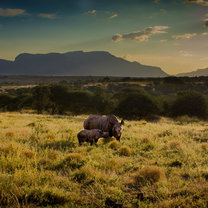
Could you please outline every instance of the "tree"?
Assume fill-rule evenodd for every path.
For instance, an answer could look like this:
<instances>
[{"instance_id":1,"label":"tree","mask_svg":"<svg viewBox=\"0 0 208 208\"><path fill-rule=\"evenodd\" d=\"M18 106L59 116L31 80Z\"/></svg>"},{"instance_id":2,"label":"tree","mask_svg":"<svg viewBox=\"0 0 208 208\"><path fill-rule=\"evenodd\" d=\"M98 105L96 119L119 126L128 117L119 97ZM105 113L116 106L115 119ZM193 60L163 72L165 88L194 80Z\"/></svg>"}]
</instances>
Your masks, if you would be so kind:
<instances>
[{"instance_id":1,"label":"tree","mask_svg":"<svg viewBox=\"0 0 208 208\"><path fill-rule=\"evenodd\" d=\"M34 105L35 108L40 115L41 112L42 114L44 110L48 110L49 106L50 108L51 103L52 103L50 98L51 94L51 92L49 86L45 85L41 85L36 87L35 88L33 93Z\"/></svg>"},{"instance_id":2,"label":"tree","mask_svg":"<svg viewBox=\"0 0 208 208\"><path fill-rule=\"evenodd\" d=\"M66 85L56 85L58 84L50 86L51 98L51 112L52 114L57 113L62 114L69 109L69 103L72 101L69 98L70 88Z\"/></svg>"},{"instance_id":3,"label":"tree","mask_svg":"<svg viewBox=\"0 0 208 208\"><path fill-rule=\"evenodd\" d=\"M125 95L120 101L116 109L117 114L122 117L126 119L135 119L148 118L153 116L159 113L159 108L157 102L151 96L146 93L138 92L132 92L130 93Z\"/></svg>"},{"instance_id":4,"label":"tree","mask_svg":"<svg viewBox=\"0 0 208 208\"><path fill-rule=\"evenodd\" d=\"M207 118L207 100L205 96L200 93L193 91L183 91L185 92L180 92L178 93L175 101L174 101L171 110L172 108L172 115L175 116L187 115L190 116L195 116L199 118L203 118L203 119Z\"/></svg>"}]
</instances>

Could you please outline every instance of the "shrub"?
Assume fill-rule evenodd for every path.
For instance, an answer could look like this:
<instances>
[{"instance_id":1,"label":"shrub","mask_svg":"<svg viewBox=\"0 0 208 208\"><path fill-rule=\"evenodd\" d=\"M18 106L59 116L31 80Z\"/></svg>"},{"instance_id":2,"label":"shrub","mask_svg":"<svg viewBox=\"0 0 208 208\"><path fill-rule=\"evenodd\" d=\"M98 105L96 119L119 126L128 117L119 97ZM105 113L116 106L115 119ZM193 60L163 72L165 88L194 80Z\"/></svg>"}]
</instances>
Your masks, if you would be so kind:
<instances>
[{"instance_id":1,"label":"shrub","mask_svg":"<svg viewBox=\"0 0 208 208\"><path fill-rule=\"evenodd\" d=\"M114 150L117 150L119 148L120 144L121 143L116 140L115 140L111 142L110 142L108 146L110 148Z\"/></svg>"},{"instance_id":2,"label":"shrub","mask_svg":"<svg viewBox=\"0 0 208 208\"><path fill-rule=\"evenodd\" d=\"M104 164L103 163L103 167L106 169L113 170L119 170L121 166L121 162L117 159L115 158L110 159L106 160Z\"/></svg>"},{"instance_id":3,"label":"shrub","mask_svg":"<svg viewBox=\"0 0 208 208\"><path fill-rule=\"evenodd\" d=\"M57 205L64 204L69 201L69 199L64 192L64 191L61 190L56 188L48 187L50 188L43 188L45 189L39 188L37 188L29 191L29 192L26 196L26 198L27 202L39 205L40 206L54 205L59 204Z\"/></svg>"},{"instance_id":4,"label":"shrub","mask_svg":"<svg viewBox=\"0 0 208 208\"><path fill-rule=\"evenodd\" d=\"M96 174L95 173L95 169L94 171L93 167L89 166L85 166L83 167L79 170L75 171L75 173L73 175L73 179L78 182L80 183L87 180L88 179L92 180L92 179L94 180Z\"/></svg>"},{"instance_id":5,"label":"shrub","mask_svg":"<svg viewBox=\"0 0 208 208\"><path fill-rule=\"evenodd\" d=\"M46 134L46 138L49 140L55 140L56 138L57 137L53 134L51 133L47 135Z\"/></svg>"},{"instance_id":6,"label":"shrub","mask_svg":"<svg viewBox=\"0 0 208 208\"><path fill-rule=\"evenodd\" d=\"M59 153L55 151L52 151L47 154L49 155L47 155L49 159L53 160L57 159L57 158L59 155Z\"/></svg>"},{"instance_id":7,"label":"shrub","mask_svg":"<svg viewBox=\"0 0 208 208\"><path fill-rule=\"evenodd\" d=\"M165 177L164 172L162 169L156 166L149 166L145 167L139 170L134 176L134 181L136 185L144 185L150 183L155 183L161 180Z\"/></svg>"},{"instance_id":8,"label":"shrub","mask_svg":"<svg viewBox=\"0 0 208 208\"><path fill-rule=\"evenodd\" d=\"M70 162L73 161L79 161L83 160L83 156L81 154L77 153L70 153L65 156L65 160Z\"/></svg>"},{"instance_id":9,"label":"shrub","mask_svg":"<svg viewBox=\"0 0 208 208\"><path fill-rule=\"evenodd\" d=\"M186 92L181 92L177 95L176 99L173 103L171 110L174 117L185 115L192 117L196 116L196 117L205 119L206 117L207 119L207 101L205 97L201 94L197 92L193 91L184 91Z\"/></svg>"},{"instance_id":10,"label":"shrub","mask_svg":"<svg viewBox=\"0 0 208 208\"><path fill-rule=\"evenodd\" d=\"M4 135L9 138L15 137L13 136L15 135L14 132L10 131L11 132L8 132Z\"/></svg>"},{"instance_id":11,"label":"shrub","mask_svg":"<svg viewBox=\"0 0 208 208\"><path fill-rule=\"evenodd\" d=\"M43 113L43 111L48 109L48 107L51 103L50 97L51 95L50 87L46 85L41 85L36 87L35 87L33 91L34 108L37 110L37 113Z\"/></svg>"},{"instance_id":12,"label":"shrub","mask_svg":"<svg viewBox=\"0 0 208 208\"><path fill-rule=\"evenodd\" d=\"M199 122L199 118L195 117L190 117L186 115L182 116L180 116L175 119L177 123L177 124L181 125L190 123Z\"/></svg>"},{"instance_id":13,"label":"shrub","mask_svg":"<svg viewBox=\"0 0 208 208\"><path fill-rule=\"evenodd\" d=\"M22 152L23 153L21 154L27 158L32 159L34 157L35 153L33 151L29 150L23 150Z\"/></svg>"},{"instance_id":14,"label":"shrub","mask_svg":"<svg viewBox=\"0 0 208 208\"><path fill-rule=\"evenodd\" d=\"M202 143L201 145L201 149L204 151L208 151L208 143Z\"/></svg>"},{"instance_id":15,"label":"shrub","mask_svg":"<svg viewBox=\"0 0 208 208\"><path fill-rule=\"evenodd\" d=\"M173 76L170 76L166 77L162 79L164 83L171 84L175 84L173 85L178 84L184 84L184 82L182 78Z\"/></svg>"},{"instance_id":16,"label":"shrub","mask_svg":"<svg viewBox=\"0 0 208 208\"><path fill-rule=\"evenodd\" d=\"M148 94L140 92L133 92L128 94L123 98L121 99L116 109L116 113L121 117L125 119L135 119L150 118L158 114L159 112L159 107L156 100Z\"/></svg>"},{"instance_id":17,"label":"shrub","mask_svg":"<svg viewBox=\"0 0 208 208\"><path fill-rule=\"evenodd\" d=\"M173 149L177 150L181 150L181 143L178 141L170 141L168 144L171 150L172 149L175 150Z\"/></svg>"},{"instance_id":18,"label":"shrub","mask_svg":"<svg viewBox=\"0 0 208 208\"><path fill-rule=\"evenodd\" d=\"M72 168L72 169L79 168L83 165L84 165L84 163L83 156L81 154L77 153L70 153L67 155L66 156L63 162L64 164Z\"/></svg>"},{"instance_id":19,"label":"shrub","mask_svg":"<svg viewBox=\"0 0 208 208\"><path fill-rule=\"evenodd\" d=\"M154 149L154 145L151 143L147 143L143 146L142 150L145 151L149 151Z\"/></svg>"},{"instance_id":20,"label":"shrub","mask_svg":"<svg viewBox=\"0 0 208 208\"><path fill-rule=\"evenodd\" d=\"M69 153L64 159L57 163L59 164L55 164L55 166L52 166L51 170L52 169L65 170L69 168L72 169L74 169L82 167L85 163L85 162L81 154L77 153Z\"/></svg>"},{"instance_id":21,"label":"shrub","mask_svg":"<svg viewBox=\"0 0 208 208\"><path fill-rule=\"evenodd\" d=\"M140 141L143 143L150 143L150 139L145 137L146 138L144 138Z\"/></svg>"},{"instance_id":22,"label":"shrub","mask_svg":"<svg viewBox=\"0 0 208 208\"><path fill-rule=\"evenodd\" d=\"M131 154L131 149L127 146L122 146L119 150L119 155L122 156L130 156Z\"/></svg>"},{"instance_id":23,"label":"shrub","mask_svg":"<svg viewBox=\"0 0 208 208\"><path fill-rule=\"evenodd\" d=\"M8 144L0 143L0 154L2 154L2 153L6 155L7 154L16 154L18 149L18 146L17 145L12 143Z\"/></svg>"},{"instance_id":24,"label":"shrub","mask_svg":"<svg viewBox=\"0 0 208 208\"><path fill-rule=\"evenodd\" d=\"M158 134L159 137L171 136L172 135L172 131L168 130L166 130Z\"/></svg>"}]
</instances>

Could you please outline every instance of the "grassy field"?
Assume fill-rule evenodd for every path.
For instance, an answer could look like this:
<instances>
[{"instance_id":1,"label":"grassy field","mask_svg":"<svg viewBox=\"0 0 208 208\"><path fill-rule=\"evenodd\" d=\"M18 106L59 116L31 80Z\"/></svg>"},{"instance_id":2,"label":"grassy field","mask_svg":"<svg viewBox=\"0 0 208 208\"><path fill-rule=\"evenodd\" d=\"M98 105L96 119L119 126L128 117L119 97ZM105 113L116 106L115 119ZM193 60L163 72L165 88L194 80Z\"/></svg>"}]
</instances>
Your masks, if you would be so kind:
<instances>
[{"instance_id":1,"label":"grassy field","mask_svg":"<svg viewBox=\"0 0 208 208\"><path fill-rule=\"evenodd\" d=\"M208 123L184 117L176 121L163 118L157 123L143 121L125 121L124 131L120 143L114 140L108 141L100 139L97 146L84 145L79 147L76 135L82 128L83 122L87 115L74 117L11 113L0 113L0 207L117 207L197 207L206 208L208 204Z\"/></svg>"}]
</instances>

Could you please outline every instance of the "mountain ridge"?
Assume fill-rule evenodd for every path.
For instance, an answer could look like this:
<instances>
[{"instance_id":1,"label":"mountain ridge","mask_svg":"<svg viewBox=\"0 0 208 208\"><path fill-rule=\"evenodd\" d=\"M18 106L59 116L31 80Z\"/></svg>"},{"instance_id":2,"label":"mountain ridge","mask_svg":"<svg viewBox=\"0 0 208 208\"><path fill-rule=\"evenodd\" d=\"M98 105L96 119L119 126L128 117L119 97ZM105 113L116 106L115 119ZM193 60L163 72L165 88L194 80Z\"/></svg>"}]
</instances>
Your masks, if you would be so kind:
<instances>
[{"instance_id":1,"label":"mountain ridge","mask_svg":"<svg viewBox=\"0 0 208 208\"><path fill-rule=\"evenodd\" d=\"M185 73L180 73L175 76L181 77L185 76L192 77L207 76L208 76L208 67L203 69L198 69L194 71Z\"/></svg>"},{"instance_id":2,"label":"mountain ridge","mask_svg":"<svg viewBox=\"0 0 208 208\"><path fill-rule=\"evenodd\" d=\"M169 75L158 67L153 66L143 65L138 62L131 62L119 57L117 57L106 51L93 51L89 52L79 51L71 51L64 53L55 53L55 52L44 54L39 54L22 53L16 56L15 61L9 61L0 59L0 75L45 75L49 76L53 75L58 76L110 76L133 77L164 77Z\"/></svg>"}]
</instances>

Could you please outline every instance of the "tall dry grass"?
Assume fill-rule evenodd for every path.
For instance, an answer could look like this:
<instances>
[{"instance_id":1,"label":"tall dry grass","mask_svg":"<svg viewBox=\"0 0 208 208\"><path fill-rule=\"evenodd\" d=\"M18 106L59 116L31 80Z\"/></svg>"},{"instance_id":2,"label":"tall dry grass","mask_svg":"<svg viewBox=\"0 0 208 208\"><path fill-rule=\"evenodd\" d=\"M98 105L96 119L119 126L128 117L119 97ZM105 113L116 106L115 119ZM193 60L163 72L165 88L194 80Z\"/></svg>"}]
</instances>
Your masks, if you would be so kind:
<instances>
[{"instance_id":1,"label":"tall dry grass","mask_svg":"<svg viewBox=\"0 0 208 208\"><path fill-rule=\"evenodd\" d=\"M208 161L208 123L200 121L195 122L190 119L186 122L183 117L183 123L163 118L158 123L142 121L125 121L124 131L120 143L114 140L99 140L97 147L84 144L80 148L76 135L83 127L83 122L87 115L73 117L10 113L0 113L0 207L7 207L117 207L203 207L207 207L208 191L208 171L207 167Z\"/></svg>"}]
</instances>

